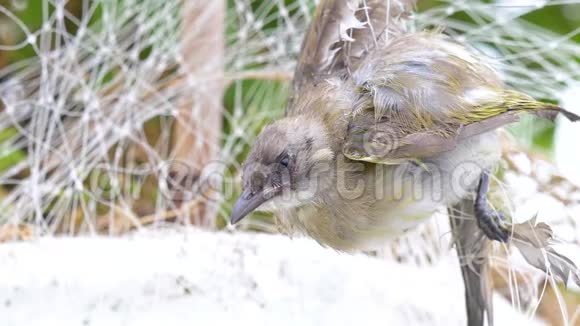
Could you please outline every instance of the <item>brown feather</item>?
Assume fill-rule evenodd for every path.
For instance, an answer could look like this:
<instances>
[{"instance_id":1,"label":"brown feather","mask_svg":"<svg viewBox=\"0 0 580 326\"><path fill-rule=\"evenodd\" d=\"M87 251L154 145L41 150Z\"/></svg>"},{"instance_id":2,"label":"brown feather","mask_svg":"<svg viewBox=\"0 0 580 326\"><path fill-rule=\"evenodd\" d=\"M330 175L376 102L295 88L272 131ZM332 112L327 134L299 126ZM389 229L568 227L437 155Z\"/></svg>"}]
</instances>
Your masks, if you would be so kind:
<instances>
[{"instance_id":1,"label":"brown feather","mask_svg":"<svg viewBox=\"0 0 580 326\"><path fill-rule=\"evenodd\" d=\"M553 232L549 225L537 221L535 217L529 221L518 224L511 225L511 233L512 242L528 263L549 275L553 275L566 285L571 277L572 281L578 286L580 286L580 271L576 265L570 259L559 253L552 247L554 237Z\"/></svg>"},{"instance_id":2,"label":"brown feather","mask_svg":"<svg viewBox=\"0 0 580 326\"><path fill-rule=\"evenodd\" d=\"M403 20L410 16L415 0L322 0L318 5L312 21L306 33L294 75L292 93L297 95L303 86L318 79L334 74L347 74L349 70L353 70L366 55L370 49L385 42L381 41L384 36L400 34L405 31ZM294 95L290 95L288 110L292 108Z\"/></svg>"},{"instance_id":3,"label":"brown feather","mask_svg":"<svg viewBox=\"0 0 580 326\"><path fill-rule=\"evenodd\" d=\"M467 325L472 326L483 326L486 318L489 326L493 326L493 312L492 293L489 274L489 251L490 241L484 237L475 220L474 203L472 199L465 199L448 209L453 239L459 260L465 288L465 302L467 313Z\"/></svg>"}]
</instances>

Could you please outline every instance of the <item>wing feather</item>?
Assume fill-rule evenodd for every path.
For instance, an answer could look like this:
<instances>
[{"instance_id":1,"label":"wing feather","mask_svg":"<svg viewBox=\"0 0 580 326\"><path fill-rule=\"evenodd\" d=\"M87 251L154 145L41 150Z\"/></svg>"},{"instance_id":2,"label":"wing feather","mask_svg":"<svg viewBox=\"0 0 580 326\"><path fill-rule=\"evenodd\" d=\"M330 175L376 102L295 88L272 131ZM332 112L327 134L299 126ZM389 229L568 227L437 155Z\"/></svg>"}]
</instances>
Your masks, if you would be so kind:
<instances>
[{"instance_id":1,"label":"wing feather","mask_svg":"<svg viewBox=\"0 0 580 326\"><path fill-rule=\"evenodd\" d=\"M530 112L542 117L553 118L560 113L573 121L580 119L577 115L551 104L540 102L524 94L511 90L506 90L494 71L489 66L473 55L462 46L454 43L445 36L433 31L400 36L392 40L385 47L375 51L367 57L353 76L360 97L353 107L342 152L351 159L386 164L396 164L406 160L422 160L454 149L458 143L466 139L495 129L518 120L521 112Z\"/></svg>"},{"instance_id":2,"label":"wing feather","mask_svg":"<svg viewBox=\"0 0 580 326\"><path fill-rule=\"evenodd\" d=\"M288 102L288 111L292 108L294 94L299 94L302 87L316 80L323 79L331 75L346 74L357 69L358 65L366 56L370 50L382 45L389 36L401 34L406 30L404 22L406 18L410 16L415 0L322 0L317 7L303 41L293 80L292 93Z\"/></svg>"}]
</instances>

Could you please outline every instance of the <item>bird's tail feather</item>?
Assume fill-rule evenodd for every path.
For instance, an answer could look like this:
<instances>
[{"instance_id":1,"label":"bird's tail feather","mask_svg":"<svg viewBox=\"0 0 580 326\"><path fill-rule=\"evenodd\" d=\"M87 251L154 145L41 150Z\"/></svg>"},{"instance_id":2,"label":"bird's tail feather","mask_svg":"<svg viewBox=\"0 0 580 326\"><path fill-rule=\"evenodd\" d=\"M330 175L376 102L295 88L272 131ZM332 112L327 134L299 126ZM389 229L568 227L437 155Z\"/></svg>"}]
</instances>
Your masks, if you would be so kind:
<instances>
[{"instance_id":1,"label":"bird's tail feather","mask_svg":"<svg viewBox=\"0 0 580 326\"><path fill-rule=\"evenodd\" d=\"M483 233L479 228L475 219L474 207L474 203L472 199L465 199L448 209L453 237L453 241L457 251L465 287L465 295L467 314L467 325L472 326L483 326L486 319L489 326L493 326L493 312L491 279L489 276L489 253L490 241L484 237Z\"/></svg>"}]
</instances>

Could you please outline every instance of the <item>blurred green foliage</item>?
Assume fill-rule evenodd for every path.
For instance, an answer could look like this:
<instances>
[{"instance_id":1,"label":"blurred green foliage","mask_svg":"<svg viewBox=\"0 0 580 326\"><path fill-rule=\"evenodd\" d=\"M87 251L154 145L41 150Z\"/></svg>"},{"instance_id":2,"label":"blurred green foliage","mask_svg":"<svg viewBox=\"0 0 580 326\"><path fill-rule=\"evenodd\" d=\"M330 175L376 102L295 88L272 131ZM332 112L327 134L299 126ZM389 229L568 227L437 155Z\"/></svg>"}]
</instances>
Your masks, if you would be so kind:
<instances>
[{"instance_id":1,"label":"blurred green foliage","mask_svg":"<svg viewBox=\"0 0 580 326\"><path fill-rule=\"evenodd\" d=\"M226 91L223 101L225 109L224 120L224 142L241 128L249 139L253 138L262 126L269 122L273 117L282 115L286 100L288 84L277 81L244 80L232 84ZM540 26L580 43L580 4L564 4L555 6L546 6L525 15L521 18ZM551 123L533 118L525 118L522 122L510 128L517 138L529 141L525 145L550 155L553 146L555 126ZM9 10L24 24L29 31L35 31L41 28L44 21L55 9L52 5L41 6L50 2L26 0L0 0L0 6ZM13 149L7 141L17 134L17 129L12 128L0 131L0 172L5 170L26 159L26 152ZM11 18L0 12L0 44L4 45L17 44L26 38L26 34L15 24ZM0 51L0 68L35 55L33 47L29 45L17 50L9 51ZM251 10L264 14L265 7L267 16L278 17L279 5L264 7L267 1L251 1ZM123 2L122 1L102 1L93 14L90 28L101 29L102 6ZM237 162L241 162L247 153L248 147L241 139L234 149L233 162L227 162L233 165ZM69 0L66 4L66 9L74 16L81 16L83 8L83 0ZM236 125L240 104L243 108L243 115L252 116L252 129L248 130L245 125ZM418 10L423 11L437 6L450 4L446 2L430 0L418 0ZM226 26L227 39L235 39L239 27L234 18L227 21L234 22ZM262 29L267 30L279 28L284 24L281 19L273 19L266 22ZM280 0L290 11L290 15L300 7L296 5L296 0ZM473 23L473 18L463 12L453 13L453 18ZM66 21L67 32L73 36L76 32L77 26L70 21ZM235 12L235 0L227 0L229 12ZM242 67L248 69L260 69L260 64ZM147 57L149 49L145 49L140 55L141 59ZM492 3L492 1L482 1L482 3ZM0 100L0 110L4 109ZM224 205L226 210L232 205ZM104 78L113 78L107 74ZM235 170L229 172L233 176ZM259 50L256 54L267 49Z\"/></svg>"},{"instance_id":2,"label":"blurred green foliage","mask_svg":"<svg viewBox=\"0 0 580 326\"><path fill-rule=\"evenodd\" d=\"M21 150L16 149L7 141L18 134L17 128L8 128L0 131L0 173L20 162L26 158L26 153Z\"/></svg>"}]
</instances>

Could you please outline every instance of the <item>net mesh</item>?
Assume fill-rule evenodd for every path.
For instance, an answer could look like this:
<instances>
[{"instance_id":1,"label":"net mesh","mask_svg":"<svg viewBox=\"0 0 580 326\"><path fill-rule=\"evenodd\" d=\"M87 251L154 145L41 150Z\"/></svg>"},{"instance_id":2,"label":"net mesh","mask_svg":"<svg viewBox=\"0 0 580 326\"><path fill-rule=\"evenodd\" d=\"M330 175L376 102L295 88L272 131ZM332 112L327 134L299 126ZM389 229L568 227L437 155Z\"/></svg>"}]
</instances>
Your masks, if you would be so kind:
<instances>
[{"instance_id":1,"label":"net mesh","mask_svg":"<svg viewBox=\"0 0 580 326\"><path fill-rule=\"evenodd\" d=\"M229 3L226 9L226 49L222 68L211 71L188 68L193 65L214 67L194 60L211 60L211 54L204 58L193 55L205 40L201 32L210 33L216 17L204 14L212 4L185 9L181 1L78 1L75 7L66 1L44 1L40 3L17 1L0 6L1 25L14 36L0 44L2 53L32 53L29 58L19 60L0 71L2 108L0 119L4 165L0 174L0 183L5 191L0 201L1 223L32 223L54 233L56 226L76 231L79 226L93 230L98 217L120 215L138 225L139 216L167 211L177 208L171 194L163 191L171 188L165 170L177 164L171 130L177 124L192 128L178 118L184 106L194 118L203 119L208 112L194 102L191 94L203 94L206 84L220 78L230 82L225 98L224 129L218 140L205 145L220 148L220 159L225 168L232 167L230 177L235 177L235 168L248 145L264 123L281 115L292 71L305 27L315 6L315 1L237 1ZM488 4L475 1L453 1L418 13L413 22L417 30L443 25L447 32L489 57L503 75L507 83L536 97L558 100L558 94L580 79L580 68L577 54L580 47L571 39L580 33L580 28L559 35L519 18L548 6L558 6L565 10L576 1L497 2ZM42 16L42 25L36 28L30 27L19 15L35 5ZM227 180L229 193L219 198L219 219L227 216L229 199L234 196L236 180ZM203 134L197 136L192 153L205 151Z\"/></svg>"},{"instance_id":2,"label":"net mesh","mask_svg":"<svg viewBox=\"0 0 580 326\"><path fill-rule=\"evenodd\" d=\"M219 0L187 6L183 1L129 0L29 1L0 2L0 85L0 226L32 226L35 233L112 232L200 213L183 205L197 201L195 190L178 202L173 171L194 161L208 164L192 167L215 177L220 190L210 198L216 211L214 225L224 226L239 186L239 164L253 139L264 124L282 115L292 73L305 29L317 2L313 0L236 0L221 6ZM521 18L549 7L578 15L580 1L498 1L487 3L469 0L443 2L417 13L412 22L415 30L443 26L446 32L489 58L509 85L538 98L558 101L565 90L575 86L580 79L580 46L577 42L580 27L557 33ZM427 263L440 254L441 217L385 251L385 255L409 258L420 264ZM210 114L203 98L221 98L212 92L225 86L224 106L213 126L224 126L218 134L209 130L200 133L190 121L206 122ZM205 36L220 27L216 14L225 10L224 56ZM246 227L269 231L275 230L269 217L257 215ZM538 125L526 120L513 130L529 142ZM174 132L179 126L189 143L187 160L179 152L180 134ZM34 26L26 16L31 11L42 15L40 26ZM559 223L578 230L565 213ZM11 58L9 65L2 65L4 58ZM208 151L217 153L200 160ZM509 167L514 174L521 175L521 171Z\"/></svg>"}]
</instances>

